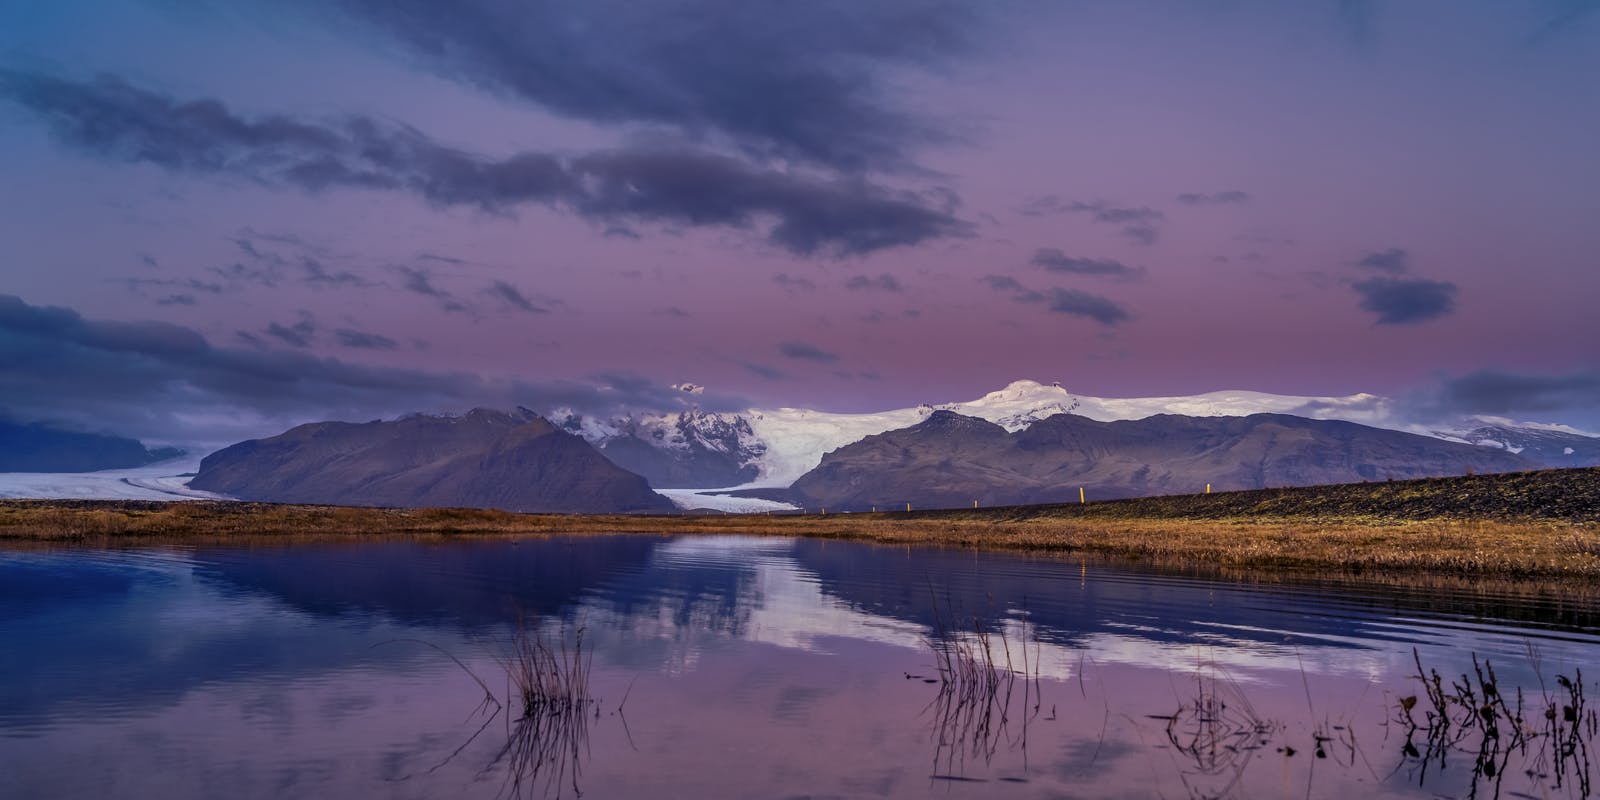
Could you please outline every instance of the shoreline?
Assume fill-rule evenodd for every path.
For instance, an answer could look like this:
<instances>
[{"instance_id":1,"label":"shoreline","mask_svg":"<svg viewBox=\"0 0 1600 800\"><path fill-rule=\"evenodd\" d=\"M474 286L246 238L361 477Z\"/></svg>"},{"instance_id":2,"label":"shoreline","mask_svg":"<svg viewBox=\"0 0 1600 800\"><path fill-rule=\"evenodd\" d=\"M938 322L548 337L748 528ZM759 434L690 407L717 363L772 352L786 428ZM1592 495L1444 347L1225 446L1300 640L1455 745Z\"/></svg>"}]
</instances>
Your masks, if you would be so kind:
<instances>
[{"instance_id":1,"label":"shoreline","mask_svg":"<svg viewBox=\"0 0 1600 800\"><path fill-rule=\"evenodd\" d=\"M870 513L635 516L528 514L472 509L400 509L213 501L0 500L0 548L35 545L83 547L174 544L259 544L319 539L426 538L627 534L797 536L911 546L935 546L1092 556L1170 566L1356 577L1378 574L1600 585L1600 467L1412 481L1161 497L1072 505Z\"/></svg>"}]
</instances>

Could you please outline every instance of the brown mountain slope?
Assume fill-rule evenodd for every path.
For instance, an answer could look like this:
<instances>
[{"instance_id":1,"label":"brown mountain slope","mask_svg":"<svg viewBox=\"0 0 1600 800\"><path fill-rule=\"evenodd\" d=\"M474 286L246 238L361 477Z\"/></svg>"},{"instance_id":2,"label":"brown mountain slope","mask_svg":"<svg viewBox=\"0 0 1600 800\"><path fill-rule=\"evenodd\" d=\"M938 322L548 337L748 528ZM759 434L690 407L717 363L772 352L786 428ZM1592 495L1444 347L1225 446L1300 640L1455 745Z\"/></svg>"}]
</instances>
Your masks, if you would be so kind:
<instances>
[{"instance_id":1,"label":"brown mountain slope","mask_svg":"<svg viewBox=\"0 0 1600 800\"><path fill-rule=\"evenodd\" d=\"M403 507L479 507L524 512L613 513L673 511L674 505L651 490L645 479L613 465L579 437L561 431L531 412L508 413L479 409L460 417L417 416L361 424L334 422L304 424L275 437L239 443L207 456L189 486L252 501Z\"/></svg>"},{"instance_id":2,"label":"brown mountain slope","mask_svg":"<svg viewBox=\"0 0 1600 800\"><path fill-rule=\"evenodd\" d=\"M1067 413L1052 416L1016 433L979 419L940 410L918 425L870 437L827 454L818 467L800 478L791 489L805 503L843 510L898 507L908 502L918 508L986 506L1076 501L1080 485L1092 500L1205 491L1208 482L1217 491L1525 470L1533 464L1507 452L1349 423L1270 414L1241 417L1194 417L1159 415L1140 420L1103 423Z\"/></svg>"}]
</instances>

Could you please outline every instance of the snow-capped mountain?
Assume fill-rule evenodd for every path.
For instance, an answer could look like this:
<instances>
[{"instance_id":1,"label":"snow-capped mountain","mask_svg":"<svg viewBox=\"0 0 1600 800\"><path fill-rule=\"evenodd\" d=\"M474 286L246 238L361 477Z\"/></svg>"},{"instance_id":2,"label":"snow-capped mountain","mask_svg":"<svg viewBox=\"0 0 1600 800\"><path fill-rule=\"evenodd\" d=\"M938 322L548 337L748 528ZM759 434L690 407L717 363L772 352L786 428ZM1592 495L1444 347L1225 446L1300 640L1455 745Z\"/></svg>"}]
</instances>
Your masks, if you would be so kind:
<instances>
[{"instance_id":1,"label":"snow-capped mountain","mask_svg":"<svg viewBox=\"0 0 1600 800\"><path fill-rule=\"evenodd\" d=\"M1552 467L1569 466L1584 466L1600 464L1600 438L1567 426L1517 422L1501 417L1471 417L1450 428L1431 430L1429 435L1483 446L1500 448Z\"/></svg>"},{"instance_id":2,"label":"snow-capped mountain","mask_svg":"<svg viewBox=\"0 0 1600 800\"><path fill-rule=\"evenodd\" d=\"M1103 422L1145 418L1159 413L1201 417L1283 413L1317 419L1340 420L1461 440L1455 433L1420 430L1397 419L1392 400L1367 393L1338 397L1291 396L1248 391L1220 391L1190 396L1134 398L1101 398L1072 394L1057 383L1047 384L1023 379L971 401L935 404L871 413L846 414L796 408L754 409L739 413L689 412L641 415L605 420L558 411L550 417L569 431L582 435L626 468L644 475L658 488L785 487L818 464L824 454L870 435L915 425L939 409L987 420L1014 432L1055 414L1072 413ZM1582 453L1600 443L1600 439L1588 439L1592 444L1562 444ZM1513 423L1508 430L1523 430Z\"/></svg>"},{"instance_id":3,"label":"snow-capped mountain","mask_svg":"<svg viewBox=\"0 0 1600 800\"><path fill-rule=\"evenodd\" d=\"M708 413L695 410L669 414L651 413L608 419L585 417L564 409L550 417L561 428L584 437L617 465L646 477L654 488L667 489L720 487L749 483L761 475L760 463L767 453L767 445L752 429L746 415Z\"/></svg>"}]
</instances>

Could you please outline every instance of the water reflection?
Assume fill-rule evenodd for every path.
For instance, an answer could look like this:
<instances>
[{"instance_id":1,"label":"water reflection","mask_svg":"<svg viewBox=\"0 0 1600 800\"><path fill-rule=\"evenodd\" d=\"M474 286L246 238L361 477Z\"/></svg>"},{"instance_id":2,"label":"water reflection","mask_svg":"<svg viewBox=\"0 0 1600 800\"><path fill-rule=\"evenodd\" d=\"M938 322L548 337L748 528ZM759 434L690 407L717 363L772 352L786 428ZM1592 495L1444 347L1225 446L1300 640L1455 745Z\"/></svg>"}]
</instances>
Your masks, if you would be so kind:
<instances>
[{"instance_id":1,"label":"water reflection","mask_svg":"<svg viewBox=\"0 0 1600 800\"><path fill-rule=\"evenodd\" d=\"M1554 682L1600 654L1593 607L1500 597L1212 580L1051 559L789 539L579 537L536 540L395 541L279 547L0 554L0 796L482 796L575 793L591 796L994 796L1300 795L1355 790L1379 796L1492 796L1494 789L1583 797L1589 744ZM582 628L591 662L581 714L533 714L511 701L518 618L548 635ZM1503 722L1487 757L1460 715L1482 714L1483 683L1468 698L1444 679L1452 725L1428 722L1417 660L1445 676L1471 674L1473 653L1494 663L1496 694L1527 700L1521 723ZM1559 693L1560 734L1514 737L1509 731L1544 724L1545 699ZM1401 700L1415 695L1416 726L1400 717ZM985 664L964 684L957 667Z\"/></svg>"}]
</instances>

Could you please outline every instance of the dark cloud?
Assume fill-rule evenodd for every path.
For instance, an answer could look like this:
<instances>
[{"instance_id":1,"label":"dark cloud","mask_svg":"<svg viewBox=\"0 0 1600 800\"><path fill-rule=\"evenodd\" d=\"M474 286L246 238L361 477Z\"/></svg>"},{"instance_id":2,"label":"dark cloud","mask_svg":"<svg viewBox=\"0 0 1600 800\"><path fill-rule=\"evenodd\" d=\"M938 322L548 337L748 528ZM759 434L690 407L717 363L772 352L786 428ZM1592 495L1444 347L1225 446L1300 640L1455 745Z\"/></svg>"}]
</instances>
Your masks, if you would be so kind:
<instances>
[{"instance_id":1,"label":"dark cloud","mask_svg":"<svg viewBox=\"0 0 1600 800\"><path fill-rule=\"evenodd\" d=\"M1141 223L1126 226L1122 228L1121 233L1124 237L1137 244L1148 246L1154 244L1159 238L1159 231L1153 224Z\"/></svg>"},{"instance_id":2,"label":"dark cloud","mask_svg":"<svg viewBox=\"0 0 1600 800\"><path fill-rule=\"evenodd\" d=\"M1496 415L1553 412L1581 412L1591 415L1596 413L1596 400L1600 398L1600 369L1588 369L1562 375L1534 375L1485 370L1443 380L1431 400L1434 412L1443 415L1485 414Z\"/></svg>"},{"instance_id":3,"label":"dark cloud","mask_svg":"<svg viewBox=\"0 0 1600 800\"><path fill-rule=\"evenodd\" d=\"M674 306L670 306L662 308L654 309L651 313L657 316L665 316L679 318L692 318L691 314L680 307Z\"/></svg>"},{"instance_id":4,"label":"dark cloud","mask_svg":"<svg viewBox=\"0 0 1600 800\"><path fill-rule=\"evenodd\" d=\"M1039 248L1031 259L1032 264L1051 272L1066 274L1115 277L1127 280L1137 280L1145 274L1143 269L1131 267L1117 260L1070 257L1058 248Z\"/></svg>"},{"instance_id":5,"label":"dark cloud","mask_svg":"<svg viewBox=\"0 0 1600 800\"><path fill-rule=\"evenodd\" d=\"M723 0L677 0L643 3L609 0L508 3L501 0L461 0L444 5L416 0L349 0L336 4L304 0L300 6L355 22L355 28L377 36L387 52L399 52L440 75L564 115L603 124L662 125L683 135L731 142L746 151L851 171L904 168L916 147L950 140L937 125L899 106L882 77L884 70L938 69L969 49L980 26L979 6L938 0L880 0L869 3L830 0L802 3L730 3Z\"/></svg>"},{"instance_id":6,"label":"dark cloud","mask_svg":"<svg viewBox=\"0 0 1600 800\"><path fill-rule=\"evenodd\" d=\"M1410 263L1408 251L1402 248L1392 248L1382 251L1369 253L1357 262L1359 266L1395 274L1401 274L1409 271Z\"/></svg>"},{"instance_id":7,"label":"dark cloud","mask_svg":"<svg viewBox=\"0 0 1600 800\"><path fill-rule=\"evenodd\" d=\"M790 292L801 291L811 291L816 289L816 284L812 281L805 278L789 276L787 273L780 273L773 277L773 282L785 290Z\"/></svg>"},{"instance_id":8,"label":"dark cloud","mask_svg":"<svg viewBox=\"0 0 1600 800\"><path fill-rule=\"evenodd\" d=\"M1248 193L1238 190L1226 190L1212 193L1182 193L1176 196L1176 200L1184 205L1195 206L1242 204L1250 202L1251 197Z\"/></svg>"},{"instance_id":9,"label":"dark cloud","mask_svg":"<svg viewBox=\"0 0 1600 800\"><path fill-rule=\"evenodd\" d=\"M18 419L65 419L160 441L171 441L175 432L185 440L213 443L249 435L274 433L290 424L317 419L364 419L413 411L460 410L478 405L505 407L519 404L537 408L568 407L597 414L628 408L665 409L684 407L683 395L668 386L625 374L592 375L589 381L527 382L485 378L479 375L367 366L312 355L306 351L237 349L213 346L195 330L165 322L119 322L87 319L71 309L31 305L16 296L0 295L0 395ZM749 407L743 398L699 394L693 403L705 410L735 410Z\"/></svg>"},{"instance_id":10,"label":"dark cloud","mask_svg":"<svg viewBox=\"0 0 1600 800\"><path fill-rule=\"evenodd\" d=\"M1098 223L1121 226L1120 234L1136 244L1147 245L1155 243L1159 237L1158 224L1164 221L1165 215L1160 211L1146 207L1116 207L1101 201L1088 202L1076 201L1066 201L1054 194L1032 199L1022 204L1017 211L1027 216L1040 216L1062 214L1081 214Z\"/></svg>"},{"instance_id":11,"label":"dark cloud","mask_svg":"<svg viewBox=\"0 0 1600 800\"><path fill-rule=\"evenodd\" d=\"M866 290L874 290L890 292L903 292L904 288L897 278L887 273L882 273L874 277L860 275L850 278L844 285L847 290L857 291Z\"/></svg>"},{"instance_id":12,"label":"dark cloud","mask_svg":"<svg viewBox=\"0 0 1600 800\"><path fill-rule=\"evenodd\" d=\"M166 279L144 278L129 278L122 282L134 293L143 294L146 288L171 289L185 289L191 292L201 292L209 294L220 294L225 291L225 287L220 283L195 279Z\"/></svg>"},{"instance_id":13,"label":"dark cloud","mask_svg":"<svg viewBox=\"0 0 1600 800\"><path fill-rule=\"evenodd\" d=\"M329 268L324 261L338 258L325 248L316 246L292 234L262 233L247 229L231 240L245 258L256 266L248 268L239 264L223 270L211 269L213 273L233 281L246 281L275 287L284 273L297 274L299 283L314 288L367 288L379 285L348 270Z\"/></svg>"},{"instance_id":14,"label":"dark cloud","mask_svg":"<svg viewBox=\"0 0 1600 800\"><path fill-rule=\"evenodd\" d=\"M1352 283L1352 288L1361 296L1360 307L1377 315L1376 324L1413 324L1443 317L1454 312L1457 287L1452 283L1419 278L1374 277Z\"/></svg>"},{"instance_id":15,"label":"dark cloud","mask_svg":"<svg viewBox=\"0 0 1600 800\"><path fill-rule=\"evenodd\" d=\"M283 343L294 347L303 349L311 346L316 329L315 321L308 315L302 315L298 321L291 325L284 325L275 321L269 324L263 333Z\"/></svg>"},{"instance_id":16,"label":"dark cloud","mask_svg":"<svg viewBox=\"0 0 1600 800\"><path fill-rule=\"evenodd\" d=\"M326 123L276 116L243 118L214 100L182 102L108 76L81 83L32 72L0 71L0 95L37 114L60 141L97 156L127 163L148 163L182 173L227 175L270 187L292 187L311 192L345 188L410 192L439 207L466 206L501 215L527 203L568 210L607 226L636 222L764 230L769 243L797 255L849 256L936 239L971 235L971 225L913 193L886 188L858 178L833 178L757 166L738 158L684 146L644 146L595 152L570 158L529 151L494 160L440 145L414 129L357 116Z\"/></svg>"},{"instance_id":17,"label":"dark cloud","mask_svg":"<svg viewBox=\"0 0 1600 800\"><path fill-rule=\"evenodd\" d=\"M268 288L277 288L281 279L277 269L270 265L265 267L249 266L238 262L221 267L209 267L206 271L211 273L230 283L253 284Z\"/></svg>"},{"instance_id":18,"label":"dark cloud","mask_svg":"<svg viewBox=\"0 0 1600 800\"><path fill-rule=\"evenodd\" d=\"M442 309L448 312L467 312L471 309L452 293L433 284L433 275L429 269L400 265L392 267L392 270L403 278L401 288L406 291L436 300Z\"/></svg>"},{"instance_id":19,"label":"dark cloud","mask_svg":"<svg viewBox=\"0 0 1600 800\"><path fill-rule=\"evenodd\" d=\"M761 378L768 380L783 380L787 378L786 374L779 370L770 366L753 362L740 362L740 366L747 371Z\"/></svg>"},{"instance_id":20,"label":"dark cloud","mask_svg":"<svg viewBox=\"0 0 1600 800\"><path fill-rule=\"evenodd\" d=\"M398 342L386 336L350 328L338 328L333 331L335 341L343 347L359 349L378 350L392 350L398 348Z\"/></svg>"},{"instance_id":21,"label":"dark cloud","mask_svg":"<svg viewBox=\"0 0 1600 800\"><path fill-rule=\"evenodd\" d=\"M1049 310L1053 312L1086 318L1107 326L1115 326L1129 319L1131 315L1121 306L1115 302L1102 296L1076 290L1053 288L1044 295L1043 300Z\"/></svg>"},{"instance_id":22,"label":"dark cloud","mask_svg":"<svg viewBox=\"0 0 1600 800\"><path fill-rule=\"evenodd\" d=\"M171 294L157 300L157 305L167 306L178 305L193 306L197 304L196 298L191 294L180 293L178 294Z\"/></svg>"},{"instance_id":23,"label":"dark cloud","mask_svg":"<svg viewBox=\"0 0 1600 800\"><path fill-rule=\"evenodd\" d=\"M331 270L316 259L307 256L302 258L300 266L305 274L301 281L309 286L335 288L339 287L360 288L369 288L377 284L347 270Z\"/></svg>"},{"instance_id":24,"label":"dark cloud","mask_svg":"<svg viewBox=\"0 0 1600 800\"><path fill-rule=\"evenodd\" d=\"M1010 291L1021 292L1026 291L1025 287L1014 277L1001 275L986 275L978 281L993 289L999 291Z\"/></svg>"},{"instance_id":25,"label":"dark cloud","mask_svg":"<svg viewBox=\"0 0 1600 800\"><path fill-rule=\"evenodd\" d=\"M815 361L821 363L836 363L839 359L838 355L821 349L812 344L799 341L789 341L778 344L778 349L781 355L790 359Z\"/></svg>"},{"instance_id":26,"label":"dark cloud","mask_svg":"<svg viewBox=\"0 0 1600 800\"><path fill-rule=\"evenodd\" d=\"M506 281L496 280L490 286L483 290L483 293L500 301L504 306L521 312L539 314L549 313L550 309L544 304L537 304L531 300L519 289Z\"/></svg>"},{"instance_id":27,"label":"dark cloud","mask_svg":"<svg viewBox=\"0 0 1600 800\"><path fill-rule=\"evenodd\" d=\"M1041 291L1029 288L1013 277L1000 275L990 275L978 280L994 290L1011 293L1011 301L1022 304L1041 305L1052 312L1088 318L1107 326L1115 326L1131 318L1131 314L1118 303L1100 295L1057 287Z\"/></svg>"}]
</instances>

